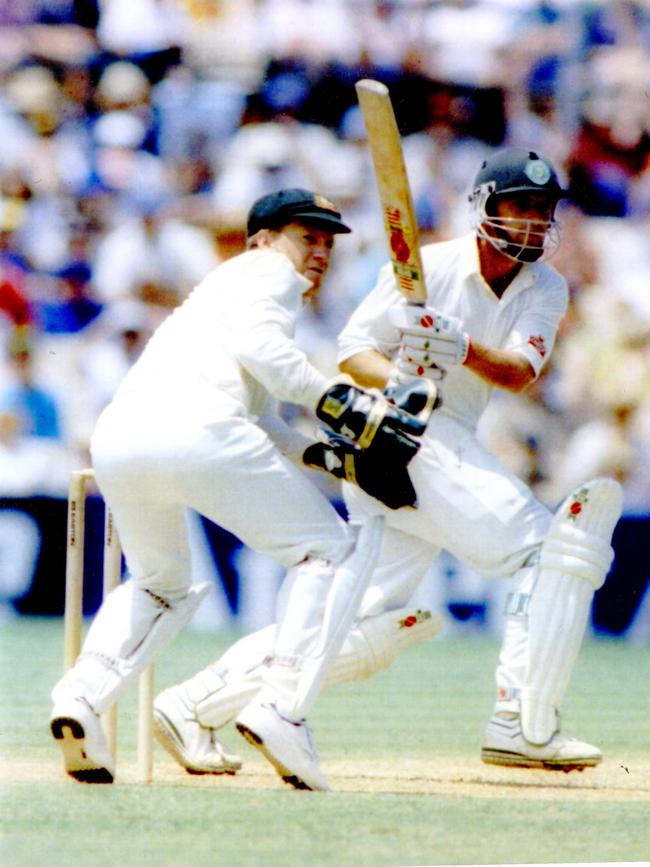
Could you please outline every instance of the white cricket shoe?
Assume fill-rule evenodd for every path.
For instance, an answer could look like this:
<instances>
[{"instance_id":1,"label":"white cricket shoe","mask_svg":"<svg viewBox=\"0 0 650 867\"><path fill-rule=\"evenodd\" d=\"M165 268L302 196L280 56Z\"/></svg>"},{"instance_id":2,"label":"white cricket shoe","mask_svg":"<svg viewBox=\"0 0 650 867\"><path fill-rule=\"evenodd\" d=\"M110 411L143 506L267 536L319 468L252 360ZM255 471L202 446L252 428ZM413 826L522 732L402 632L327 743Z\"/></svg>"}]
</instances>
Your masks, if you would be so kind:
<instances>
[{"instance_id":1,"label":"white cricket shoe","mask_svg":"<svg viewBox=\"0 0 650 867\"><path fill-rule=\"evenodd\" d=\"M214 729L201 726L192 707L185 700L181 690L175 686L160 693L155 699L153 712L154 720L154 735L159 744L190 774L234 774L243 767L240 757L226 752L223 744L216 738Z\"/></svg>"},{"instance_id":2,"label":"white cricket shoe","mask_svg":"<svg viewBox=\"0 0 650 867\"><path fill-rule=\"evenodd\" d=\"M487 726L481 751L481 760L486 763L512 767L535 768L564 771L579 770L597 765L602 759L602 754L597 747L556 731L550 741L544 745L534 745L525 739L522 732L519 717L508 720L494 715Z\"/></svg>"},{"instance_id":3,"label":"white cricket shoe","mask_svg":"<svg viewBox=\"0 0 650 867\"><path fill-rule=\"evenodd\" d=\"M76 698L60 701L55 704L50 720L50 731L61 748L66 772L77 781L87 783L113 783L115 771L114 759L108 746L99 717L82 698Z\"/></svg>"},{"instance_id":4,"label":"white cricket shoe","mask_svg":"<svg viewBox=\"0 0 650 867\"><path fill-rule=\"evenodd\" d=\"M320 769L318 755L313 743L312 732L306 721L294 722L281 716L274 704L251 702L241 711L235 723L239 732L268 759L284 782L296 788L318 791L329 791L330 787Z\"/></svg>"}]
</instances>

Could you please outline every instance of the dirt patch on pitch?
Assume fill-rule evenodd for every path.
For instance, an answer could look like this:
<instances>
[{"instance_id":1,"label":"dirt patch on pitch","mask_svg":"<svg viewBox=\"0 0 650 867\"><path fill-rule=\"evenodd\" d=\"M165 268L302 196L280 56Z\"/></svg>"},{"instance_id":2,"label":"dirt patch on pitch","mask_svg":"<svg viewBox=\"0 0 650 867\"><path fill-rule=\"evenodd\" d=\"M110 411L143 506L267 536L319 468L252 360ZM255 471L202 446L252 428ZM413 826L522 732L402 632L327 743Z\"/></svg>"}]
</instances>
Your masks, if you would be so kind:
<instances>
[{"instance_id":1,"label":"dirt patch on pitch","mask_svg":"<svg viewBox=\"0 0 650 867\"><path fill-rule=\"evenodd\" d=\"M571 801L575 800L608 801L650 801L650 758L631 761L628 765L608 759L598 767L569 773L503 768L484 765L479 762L449 757L424 759L323 761L323 768L335 791L349 793L375 793L431 796ZM246 750L244 768L235 776L199 776L186 774L166 756L156 753L153 784L166 787L217 787L221 789L282 789L283 785L268 764L250 750ZM3 761L0 777L3 783L44 784L66 782L59 760L49 759L45 761ZM117 785L141 785L136 766L127 756L118 769Z\"/></svg>"},{"instance_id":2,"label":"dirt patch on pitch","mask_svg":"<svg viewBox=\"0 0 650 867\"><path fill-rule=\"evenodd\" d=\"M331 763L328 769L331 781L342 791L377 792L485 798L552 800L650 800L650 760L626 768L613 762L604 762L599 767L568 773L529 769L512 769L484 765L478 762L443 757L424 761L406 760L396 766L394 762Z\"/></svg>"}]
</instances>

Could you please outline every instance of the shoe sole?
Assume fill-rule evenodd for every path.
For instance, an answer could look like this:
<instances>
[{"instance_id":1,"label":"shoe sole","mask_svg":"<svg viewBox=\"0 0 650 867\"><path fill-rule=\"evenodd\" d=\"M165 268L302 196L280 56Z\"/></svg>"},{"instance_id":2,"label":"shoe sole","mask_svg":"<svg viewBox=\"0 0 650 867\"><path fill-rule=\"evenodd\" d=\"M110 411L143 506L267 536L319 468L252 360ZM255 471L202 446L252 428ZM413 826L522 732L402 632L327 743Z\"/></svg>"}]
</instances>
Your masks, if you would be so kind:
<instances>
[{"instance_id":1,"label":"shoe sole","mask_svg":"<svg viewBox=\"0 0 650 867\"><path fill-rule=\"evenodd\" d=\"M181 740L176 728L166 715L158 709L154 709L154 736L156 740L176 762L182 766L189 775L234 775L241 767L241 762L237 763L224 762L224 766L220 769L214 768L209 769L188 763L187 759L180 745Z\"/></svg>"},{"instance_id":2,"label":"shoe sole","mask_svg":"<svg viewBox=\"0 0 650 867\"><path fill-rule=\"evenodd\" d=\"M483 748L481 752L481 759L484 763L508 767L529 768L557 771L568 773L572 771L582 771L586 768L596 766L602 761L601 757L568 760L554 759L537 759L521 754L506 751L494 750Z\"/></svg>"},{"instance_id":3,"label":"shoe sole","mask_svg":"<svg viewBox=\"0 0 650 867\"><path fill-rule=\"evenodd\" d=\"M273 766L283 781L290 786L296 789L302 790L315 791L312 787L305 782L302 778L295 774L282 763L268 748L265 744L262 738L244 724L237 721L236 726L239 733L254 747L258 749Z\"/></svg>"},{"instance_id":4,"label":"shoe sole","mask_svg":"<svg viewBox=\"0 0 650 867\"><path fill-rule=\"evenodd\" d=\"M58 741L64 757L64 767L69 776L81 783L104 784L113 783L114 777L110 770L91 761L84 748L85 744L85 730L79 721L73 718L65 717L57 717L50 722L51 735Z\"/></svg>"}]
</instances>

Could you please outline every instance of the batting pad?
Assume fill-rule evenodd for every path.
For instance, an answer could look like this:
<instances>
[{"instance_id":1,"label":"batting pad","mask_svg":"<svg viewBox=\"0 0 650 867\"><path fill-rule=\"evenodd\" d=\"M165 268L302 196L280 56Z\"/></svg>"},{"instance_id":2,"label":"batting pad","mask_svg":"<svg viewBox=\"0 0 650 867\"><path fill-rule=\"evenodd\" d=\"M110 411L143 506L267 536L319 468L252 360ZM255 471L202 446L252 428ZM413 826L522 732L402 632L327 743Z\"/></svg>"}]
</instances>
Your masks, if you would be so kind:
<instances>
[{"instance_id":1,"label":"batting pad","mask_svg":"<svg viewBox=\"0 0 650 867\"><path fill-rule=\"evenodd\" d=\"M442 619L440 615L412 607L387 612L360 620L349 633L340 653L331 666L326 676L325 686L363 680L389 667L400 652L413 644L436 637L442 628Z\"/></svg>"},{"instance_id":2,"label":"batting pad","mask_svg":"<svg viewBox=\"0 0 650 867\"><path fill-rule=\"evenodd\" d=\"M622 510L622 493L620 485L612 479L598 478L579 487L561 505L553 518L541 550L539 571L530 600L528 665L521 698L521 720L524 737L533 744L543 744L549 742L557 727L557 710L566 692L584 635L594 593L603 583L613 559L611 537Z\"/></svg>"},{"instance_id":3,"label":"batting pad","mask_svg":"<svg viewBox=\"0 0 650 867\"><path fill-rule=\"evenodd\" d=\"M413 644L432 638L442 629L442 618L437 614L410 607L387 612L358 621L347 636L340 652L326 672L323 687L365 679L390 666L400 652ZM238 641L240 666L226 666L223 659L181 685L190 704L195 704L197 717L202 725L217 729L234 719L249 701L253 699L263 684L264 661L273 651L274 625Z\"/></svg>"}]
</instances>

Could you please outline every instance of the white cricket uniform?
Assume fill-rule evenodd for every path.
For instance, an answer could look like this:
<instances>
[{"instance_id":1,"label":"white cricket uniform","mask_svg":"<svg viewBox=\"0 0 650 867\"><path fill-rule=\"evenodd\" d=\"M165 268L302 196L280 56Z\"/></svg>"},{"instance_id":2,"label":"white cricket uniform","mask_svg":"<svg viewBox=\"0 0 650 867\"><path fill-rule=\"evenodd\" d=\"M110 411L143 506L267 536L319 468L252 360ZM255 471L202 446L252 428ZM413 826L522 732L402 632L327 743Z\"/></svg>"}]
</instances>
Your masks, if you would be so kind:
<instances>
[{"instance_id":1,"label":"white cricket uniform","mask_svg":"<svg viewBox=\"0 0 650 867\"><path fill-rule=\"evenodd\" d=\"M258 422L276 398L314 408L327 383L293 342L294 325L309 281L298 274L285 254L269 250L250 250L213 269L157 330L98 421L90 447L99 487L112 509L131 576L138 585L171 599L183 596L192 580L185 511L190 507L237 535L244 543L289 567L312 555L338 563L352 545L347 529L326 498L280 450Z\"/></svg>"},{"instance_id":2,"label":"white cricket uniform","mask_svg":"<svg viewBox=\"0 0 650 867\"><path fill-rule=\"evenodd\" d=\"M360 520L365 513L383 513L387 517L379 563L361 609L363 617L405 605L439 550L445 548L473 569L486 576L509 577L515 573L544 538L552 515L520 480L476 440L477 425L493 387L464 366L451 367L442 383L443 405L431 417L419 452L408 467L417 494L418 508L392 511L351 485L345 485L345 496L352 518ZM454 240L425 246L422 250L428 304L444 315L458 317L471 337L490 347L515 350L526 357L538 375L550 353L569 298L566 283L559 273L546 263L526 264L499 300L481 277L475 233ZM366 350L375 350L392 359L399 347L400 333L389 323L388 310L403 299L396 288L390 263L381 270L377 284L355 311L339 337L339 362Z\"/></svg>"},{"instance_id":3,"label":"white cricket uniform","mask_svg":"<svg viewBox=\"0 0 650 867\"><path fill-rule=\"evenodd\" d=\"M544 541L552 516L535 498L526 486L476 441L476 427L491 394L491 386L464 367L451 368L443 382L443 406L432 414L419 451L408 466L418 497L418 508L392 511L350 484L343 486L352 521L362 523L372 514L384 514L385 522L378 561L360 607L359 616L338 661L338 672L332 680L361 679L388 665L402 646L404 629L390 615L406 609L417 586L443 547L484 575L508 577L519 571L515 584L519 595L530 592L535 566L522 567L528 556ZM523 353L538 374L552 348L558 324L567 306L567 289L564 280L554 269L543 263L526 264L499 300L480 276L476 236L472 234L457 240L428 246L422 250L429 305L444 314L459 317L470 335L491 347L509 348ZM239 640L222 658L191 681L198 709L204 725L223 725L248 699L248 692L258 690L264 661L272 649L274 630L270 627ZM399 349L400 333L389 323L388 310L401 301L389 263L381 272L376 286L358 307L340 336L340 361L370 349L392 358ZM526 676L529 643L527 618L512 618L496 673L498 693L496 709L518 712L518 697Z\"/></svg>"}]
</instances>

